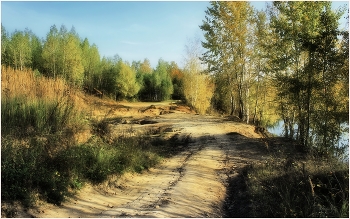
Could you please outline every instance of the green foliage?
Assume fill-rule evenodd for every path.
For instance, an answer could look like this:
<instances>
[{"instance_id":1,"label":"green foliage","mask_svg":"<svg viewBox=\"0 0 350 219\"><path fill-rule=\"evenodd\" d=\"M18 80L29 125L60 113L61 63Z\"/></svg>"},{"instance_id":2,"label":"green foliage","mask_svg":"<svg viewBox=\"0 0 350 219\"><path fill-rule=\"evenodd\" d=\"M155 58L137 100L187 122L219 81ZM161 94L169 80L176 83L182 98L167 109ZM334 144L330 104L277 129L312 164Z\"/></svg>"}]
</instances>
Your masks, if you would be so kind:
<instances>
[{"instance_id":1,"label":"green foliage","mask_svg":"<svg viewBox=\"0 0 350 219\"><path fill-rule=\"evenodd\" d=\"M115 94L115 79L117 74L117 70L112 59L110 58L106 58L104 57L101 61L101 87L105 92L111 94Z\"/></svg>"},{"instance_id":2,"label":"green foliage","mask_svg":"<svg viewBox=\"0 0 350 219\"><path fill-rule=\"evenodd\" d=\"M37 69L37 70L41 71L43 70L42 63L43 62L42 57L42 52L43 48L42 46L42 42L34 33L30 32L30 36L31 40L30 39L32 55L31 67L33 70Z\"/></svg>"},{"instance_id":3,"label":"green foliage","mask_svg":"<svg viewBox=\"0 0 350 219\"><path fill-rule=\"evenodd\" d=\"M30 205L34 201L33 197L35 192L39 192L50 202L57 204L64 200L63 198L67 191L68 182L66 178L60 177L60 175L53 166L54 165L51 161L48 152L45 148L45 145L40 141L33 138L26 145L8 137L3 137L1 151L2 155L1 160L1 187L2 191L1 195L2 200L10 201L19 200L26 205Z\"/></svg>"},{"instance_id":4,"label":"green foliage","mask_svg":"<svg viewBox=\"0 0 350 219\"><path fill-rule=\"evenodd\" d=\"M117 100L128 99L130 100L136 96L140 89L140 86L136 77L136 71L132 68L118 56L117 55L114 59L110 59L102 58L102 81L101 86L103 90L104 90L112 96Z\"/></svg>"},{"instance_id":5,"label":"green foliage","mask_svg":"<svg viewBox=\"0 0 350 219\"><path fill-rule=\"evenodd\" d=\"M94 44L91 45L91 47L87 38L86 37L82 43L81 42L82 56L82 63L84 67L84 84L90 88L100 88L101 85L100 58L99 52L97 46Z\"/></svg>"},{"instance_id":6,"label":"green foliage","mask_svg":"<svg viewBox=\"0 0 350 219\"><path fill-rule=\"evenodd\" d=\"M250 106L250 90L252 77L253 55L252 48L253 50L253 11L249 2L211 2L211 6L206 12L206 18L200 27L204 32L205 41L201 43L206 50L201 58L208 67L208 72L215 75L216 87L225 87L225 89L218 88L217 92L226 92L215 95L215 100L216 104L221 105L223 109L230 108L230 115L238 113L238 117L245 121L249 122ZM230 98L228 101L222 98Z\"/></svg>"},{"instance_id":7,"label":"green foliage","mask_svg":"<svg viewBox=\"0 0 350 219\"><path fill-rule=\"evenodd\" d=\"M58 30L55 25L50 28L50 31L47 35L46 40L44 44L42 53L43 63L46 75L54 77L59 76L59 75L66 79L70 83L78 85L82 85L84 77L84 68L83 64L82 51L80 45L80 40L73 27L69 33L66 28L63 24L58 32Z\"/></svg>"},{"instance_id":8,"label":"green foliage","mask_svg":"<svg viewBox=\"0 0 350 219\"><path fill-rule=\"evenodd\" d=\"M55 25L53 25L50 29L49 33L47 35L45 43L44 43L42 55L43 61L43 66L45 70L45 74L48 76L56 77L57 74L58 76L59 55L60 46L59 42L59 38L58 31Z\"/></svg>"},{"instance_id":9,"label":"green foliage","mask_svg":"<svg viewBox=\"0 0 350 219\"><path fill-rule=\"evenodd\" d=\"M341 132L339 128L340 124L349 121L342 115L348 115L348 108L344 107L344 99L348 100L344 91L340 92L341 88L345 85L343 80L341 80L342 70L345 70L343 61L346 60L338 46L339 42L338 37L340 32L338 29L338 22L342 12L338 12L332 11L330 2L275 2L270 12L271 27L275 30L275 40L270 57L270 61L274 68L272 71L274 76L275 84L278 89L278 100L280 107L280 114L287 125L285 132L287 136L292 138L296 136L297 140L304 146L305 150L311 150L312 147L323 148L323 150L332 150L337 144ZM294 135L294 123L299 127Z\"/></svg>"},{"instance_id":10,"label":"green foliage","mask_svg":"<svg viewBox=\"0 0 350 219\"><path fill-rule=\"evenodd\" d=\"M118 63L119 67L119 71L117 75L116 82L116 93L117 99L123 99L125 98L130 99L134 97L138 92L140 89L140 87L136 79L136 72L127 64L123 62Z\"/></svg>"},{"instance_id":11,"label":"green foliage","mask_svg":"<svg viewBox=\"0 0 350 219\"><path fill-rule=\"evenodd\" d=\"M151 84L153 85L155 92L155 100L158 101L169 100L173 92L173 86L169 71L168 70L168 63L161 59L160 59L157 66L152 75L153 76L151 79Z\"/></svg>"},{"instance_id":12,"label":"green foliage","mask_svg":"<svg viewBox=\"0 0 350 219\"><path fill-rule=\"evenodd\" d=\"M1 61L2 65L10 66L9 53L9 35L4 26L1 23Z\"/></svg>"},{"instance_id":13,"label":"green foliage","mask_svg":"<svg viewBox=\"0 0 350 219\"><path fill-rule=\"evenodd\" d=\"M9 56L9 60L11 64L15 69L19 69L22 70L26 67L30 66L32 61L31 56L32 58L32 51L31 49L29 32L28 30L24 31L15 31L11 36L8 46Z\"/></svg>"},{"instance_id":14,"label":"green foliage","mask_svg":"<svg viewBox=\"0 0 350 219\"><path fill-rule=\"evenodd\" d=\"M139 74L138 72L139 77L142 77L142 87L139 94L139 98L142 100L151 101L161 101L170 99L173 92L173 86L172 79L170 75L170 71L171 69L166 61L160 59L157 66L155 70L151 72L151 69L149 65L146 60L139 68Z\"/></svg>"}]
</instances>

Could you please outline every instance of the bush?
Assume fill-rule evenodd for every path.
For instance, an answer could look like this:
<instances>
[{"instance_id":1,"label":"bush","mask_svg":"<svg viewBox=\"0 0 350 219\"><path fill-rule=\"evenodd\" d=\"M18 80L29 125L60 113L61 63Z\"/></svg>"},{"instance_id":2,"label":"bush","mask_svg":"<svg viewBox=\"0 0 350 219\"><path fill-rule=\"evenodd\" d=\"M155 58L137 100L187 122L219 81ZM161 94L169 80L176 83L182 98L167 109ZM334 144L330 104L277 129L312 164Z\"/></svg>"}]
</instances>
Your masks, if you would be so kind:
<instances>
[{"instance_id":1,"label":"bush","mask_svg":"<svg viewBox=\"0 0 350 219\"><path fill-rule=\"evenodd\" d=\"M34 139L26 143L19 143L14 139L6 138L2 138L1 157L1 187L2 191L1 196L2 200L12 201L21 200L25 205L29 205L32 203L35 192L39 192L44 195L48 201L56 204L61 202L64 196L67 192L67 179L61 178L54 165L50 160L50 156L43 143Z\"/></svg>"}]
</instances>

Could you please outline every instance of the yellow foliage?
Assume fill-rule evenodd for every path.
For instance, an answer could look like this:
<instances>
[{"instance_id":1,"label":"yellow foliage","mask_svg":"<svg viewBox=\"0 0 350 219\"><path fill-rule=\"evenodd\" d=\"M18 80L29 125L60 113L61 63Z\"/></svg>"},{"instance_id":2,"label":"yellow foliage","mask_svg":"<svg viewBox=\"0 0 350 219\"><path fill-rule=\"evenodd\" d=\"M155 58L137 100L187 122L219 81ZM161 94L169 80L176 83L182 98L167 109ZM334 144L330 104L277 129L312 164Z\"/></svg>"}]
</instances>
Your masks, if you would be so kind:
<instances>
[{"instance_id":1,"label":"yellow foliage","mask_svg":"<svg viewBox=\"0 0 350 219\"><path fill-rule=\"evenodd\" d=\"M185 72L184 77L184 92L186 100L194 107L199 114L205 114L206 112L210 106L212 97L214 92L214 83L211 82L210 78L206 75L198 73L196 74Z\"/></svg>"}]
</instances>

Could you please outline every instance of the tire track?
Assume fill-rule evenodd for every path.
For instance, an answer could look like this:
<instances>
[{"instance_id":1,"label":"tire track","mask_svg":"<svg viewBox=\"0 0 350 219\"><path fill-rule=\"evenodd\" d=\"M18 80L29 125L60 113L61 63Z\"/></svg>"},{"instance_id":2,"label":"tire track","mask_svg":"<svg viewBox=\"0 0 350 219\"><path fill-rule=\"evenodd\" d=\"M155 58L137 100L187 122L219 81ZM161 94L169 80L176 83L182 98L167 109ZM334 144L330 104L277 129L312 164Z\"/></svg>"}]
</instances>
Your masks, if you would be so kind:
<instances>
[{"instance_id":1,"label":"tire track","mask_svg":"<svg viewBox=\"0 0 350 219\"><path fill-rule=\"evenodd\" d=\"M216 117L185 115L178 115L173 114L161 115L157 120L157 125L172 124L176 134L183 136L191 135L195 141L190 143L186 150L166 160L155 168L150 169L142 174L126 174L117 180L114 187L108 186L103 190L95 186L86 187L77 195L60 206L44 205L37 210L41 212L45 209L44 213L33 213L37 217L146 217L160 217L164 218L175 217L222 217L228 177L233 176L235 166L239 166L240 162L244 163L246 159L240 159L240 153L236 151L242 141L245 147L254 141L244 143L245 139L233 139L228 133L235 131L250 134L250 127L243 124L228 122Z\"/></svg>"}]
</instances>

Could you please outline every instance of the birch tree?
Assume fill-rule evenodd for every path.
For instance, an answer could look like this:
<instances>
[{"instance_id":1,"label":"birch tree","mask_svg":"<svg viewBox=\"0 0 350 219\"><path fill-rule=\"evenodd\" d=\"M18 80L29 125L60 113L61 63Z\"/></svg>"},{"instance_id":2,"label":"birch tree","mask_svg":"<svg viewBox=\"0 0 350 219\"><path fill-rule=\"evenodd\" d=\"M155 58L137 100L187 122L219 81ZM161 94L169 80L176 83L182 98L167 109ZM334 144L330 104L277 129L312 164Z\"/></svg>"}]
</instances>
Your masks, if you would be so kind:
<instances>
[{"instance_id":1,"label":"birch tree","mask_svg":"<svg viewBox=\"0 0 350 219\"><path fill-rule=\"evenodd\" d=\"M206 12L206 19L200 27L205 33L205 41L201 43L207 50L203 55L202 59L208 66L209 72L215 75L216 83L220 84L218 92L223 92L229 95L217 95L217 98L229 96L230 108L230 114L233 115L238 107L238 117L242 120L249 121L249 115L250 81L250 74L249 65L251 50L252 22L253 10L248 2L211 2L211 6ZM224 100L217 100L220 102Z\"/></svg>"},{"instance_id":2,"label":"birch tree","mask_svg":"<svg viewBox=\"0 0 350 219\"><path fill-rule=\"evenodd\" d=\"M199 59L202 53L201 48L200 42L198 38L191 41L190 40L186 46L185 67L184 66L183 90L186 101L200 114L205 114L210 107L213 94L214 90L214 86L209 75L204 73L204 67Z\"/></svg>"},{"instance_id":3,"label":"birch tree","mask_svg":"<svg viewBox=\"0 0 350 219\"><path fill-rule=\"evenodd\" d=\"M30 67L30 66L32 62L32 54L30 42L30 37L29 32L30 31L27 30L23 31L15 31L11 36L9 44L9 57L11 65L16 69L22 70L26 67Z\"/></svg>"}]
</instances>

